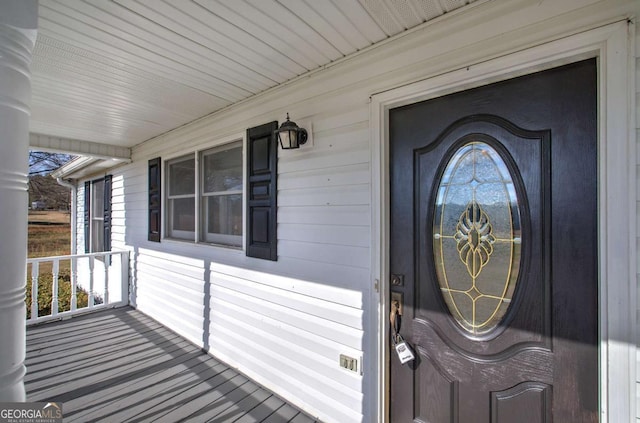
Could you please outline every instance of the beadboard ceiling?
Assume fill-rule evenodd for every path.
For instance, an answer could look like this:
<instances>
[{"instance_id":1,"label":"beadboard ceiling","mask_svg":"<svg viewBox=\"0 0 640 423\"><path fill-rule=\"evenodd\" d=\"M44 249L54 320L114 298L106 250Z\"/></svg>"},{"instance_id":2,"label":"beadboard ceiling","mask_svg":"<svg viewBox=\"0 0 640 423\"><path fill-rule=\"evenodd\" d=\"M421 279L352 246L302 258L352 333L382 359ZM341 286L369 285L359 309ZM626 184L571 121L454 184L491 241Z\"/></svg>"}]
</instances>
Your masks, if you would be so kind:
<instances>
[{"instance_id":1,"label":"beadboard ceiling","mask_svg":"<svg viewBox=\"0 0 640 423\"><path fill-rule=\"evenodd\" d=\"M129 147L340 59L476 0L39 0L39 31L32 62L32 133L122 147Z\"/></svg>"}]
</instances>

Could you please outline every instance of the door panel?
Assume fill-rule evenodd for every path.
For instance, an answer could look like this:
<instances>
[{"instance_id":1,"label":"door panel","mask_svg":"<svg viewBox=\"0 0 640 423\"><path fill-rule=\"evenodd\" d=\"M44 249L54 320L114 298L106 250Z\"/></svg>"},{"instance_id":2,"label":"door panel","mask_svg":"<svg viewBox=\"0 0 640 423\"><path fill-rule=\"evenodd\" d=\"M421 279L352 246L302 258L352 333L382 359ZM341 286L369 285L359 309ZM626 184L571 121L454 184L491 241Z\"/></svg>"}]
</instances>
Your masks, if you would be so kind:
<instances>
[{"instance_id":1,"label":"door panel","mask_svg":"<svg viewBox=\"0 0 640 423\"><path fill-rule=\"evenodd\" d=\"M597 292L597 251L596 62L590 60L396 109L390 110L391 252L390 273L404 275L404 285L391 287L404 298L401 334L415 348L416 360L403 366L393 354L391 362L391 422L501 422L598 421Z\"/></svg>"},{"instance_id":2,"label":"door panel","mask_svg":"<svg viewBox=\"0 0 640 423\"><path fill-rule=\"evenodd\" d=\"M544 384L532 382L525 382L513 388L500 392L493 392L491 395L491 423L501 423L505 422L522 421L518 418L525 410L527 415L526 421L534 423L542 423L552 421L551 410L551 386Z\"/></svg>"}]
</instances>

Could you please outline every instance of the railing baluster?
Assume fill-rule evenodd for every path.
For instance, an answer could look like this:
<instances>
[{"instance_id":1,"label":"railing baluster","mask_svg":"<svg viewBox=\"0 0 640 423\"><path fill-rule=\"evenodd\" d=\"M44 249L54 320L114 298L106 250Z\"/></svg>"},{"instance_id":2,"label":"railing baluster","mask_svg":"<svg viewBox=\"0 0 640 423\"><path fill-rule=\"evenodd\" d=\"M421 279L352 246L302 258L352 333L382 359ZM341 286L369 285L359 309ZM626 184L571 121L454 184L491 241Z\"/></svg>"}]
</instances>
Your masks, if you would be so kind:
<instances>
[{"instance_id":1,"label":"railing baluster","mask_svg":"<svg viewBox=\"0 0 640 423\"><path fill-rule=\"evenodd\" d=\"M90 271L89 280L88 306L90 308L94 308L94 256L89 256L89 273Z\"/></svg>"},{"instance_id":2,"label":"railing baluster","mask_svg":"<svg viewBox=\"0 0 640 423\"><path fill-rule=\"evenodd\" d=\"M26 261L27 268L31 264L31 289L32 293L30 306L31 316L27 321L27 325L35 324L46 321L79 314L91 309L96 309L96 296L104 294L104 303L97 307L125 305L129 297L128 287L129 273L128 259L129 251L118 251L116 252L107 252L80 254L63 256L31 258ZM51 274L53 278L51 284L52 292L50 304L41 304L47 308L51 307L51 313L39 317L39 302L38 297L40 269L40 263L51 264L52 268L51 272L46 271L47 275ZM69 306L63 306L66 301L66 297L61 298L58 294L61 274L63 268L60 263L66 264L66 260L70 261L70 269L71 296ZM104 272L104 292L101 287L100 293L96 293L96 260L105 265ZM111 294L109 284L115 274L114 284L118 284L122 289L122 297L116 303L112 303L110 298ZM88 293L88 307L78 309L79 303L78 294L86 289ZM114 262L113 269L109 268L108 264ZM102 283L102 277L98 277L98 282ZM83 260L88 258L88 266ZM117 256L118 260L113 260L113 256ZM120 269L116 269L119 264Z\"/></svg>"},{"instance_id":3,"label":"railing baluster","mask_svg":"<svg viewBox=\"0 0 640 423\"><path fill-rule=\"evenodd\" d=\"M77 308L77 258L73 257L71 260L71 291L70 310L74 312Z\"/></svg>"},{"instance_id":4,"label":"railing baluster","mask_svg":"<svg viewBox=\"0 0 640 423\"><path fill-rule=\"evenodd\" d=\"M39 266L39 262L33 262L32 265L32 273L31 278L32 276L31 305L31 319L34 320L38 318L38 288Z\"/></svg>"},{"instance_id":5,"label":"railing baluster","mask_svg":"<svg viewBox=\"0 0 640 423\"><path fill-rule=\"evenodd\" d=\"M58 287L59 283L58 279L59 273L59 259L54 259L53 262L52 278L53 276L52 285L52 292L51 315L57 315L59 310L58 303Z\"/></svg>"},{"instance_id":6,"label":"railing baluster","mask_svg":"<svg viewBox=\"0 0 640 423\"><path fill-rule=\"evenodd\" d=\"M110 254L104 256L104 288L103 305L107 305L109 302L109 292L108 288L109 282L109 267L108 262L109 264L112 258Z\"/></svg>"}]
</instances>

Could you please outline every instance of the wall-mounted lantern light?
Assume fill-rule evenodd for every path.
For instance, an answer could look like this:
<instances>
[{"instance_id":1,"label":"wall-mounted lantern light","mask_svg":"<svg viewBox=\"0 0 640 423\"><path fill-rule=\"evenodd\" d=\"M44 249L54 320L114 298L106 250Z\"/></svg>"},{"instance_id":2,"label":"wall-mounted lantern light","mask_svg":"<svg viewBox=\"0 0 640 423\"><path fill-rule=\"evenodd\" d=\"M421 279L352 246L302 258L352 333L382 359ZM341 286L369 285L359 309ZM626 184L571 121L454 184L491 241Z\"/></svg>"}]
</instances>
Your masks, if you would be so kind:
<instances>
[{"instance_id":1,"label":"wall-mounted lantern light","mask_svg":"<svg viewBox=\"0 0 640 423\"><path fill-rule=\"evenodd\" d=\"M308 135L306 129L298 127L296 123L289 120L289 115L287 112L287 119L275 132L281 145L282 149L297 149L301 145L306 143Z\"/></svg>"}]
</instances>

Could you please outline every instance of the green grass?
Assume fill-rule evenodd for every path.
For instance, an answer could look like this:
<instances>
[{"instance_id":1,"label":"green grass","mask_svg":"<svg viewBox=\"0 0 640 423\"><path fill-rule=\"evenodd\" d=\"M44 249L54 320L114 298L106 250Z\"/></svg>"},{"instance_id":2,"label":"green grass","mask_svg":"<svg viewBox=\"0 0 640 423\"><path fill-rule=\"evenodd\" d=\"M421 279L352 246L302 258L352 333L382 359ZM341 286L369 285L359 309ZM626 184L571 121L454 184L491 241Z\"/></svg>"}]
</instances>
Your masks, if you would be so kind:
<instances>
[{"instance_id":1,"label":"green grass","mask_svg":"<svg viewBox=\"0 0 640 423\"><path fill-rule=\"evenodd\" d=\"M53 288L52 284L53 278L51 272L38 276L38 316L41 317L51 314L51 309ZM67 270L58 273L58 312L67 311L71 309L71 302L72 294L70 278L70 272ZM88 294L84 289L77 288L76 292L77 308L87 307L88 303ZM31 280L29 277L27 283L25 302L27 307L27 319L31 318L31 295L32 287ZM100 304L102 300L96 299L95 304Z\"/></svg>"},{"instance_id":2,"label":"green grass","mask_svg":"<svg viewBox=\"0 0 640 423\"><path fill-rule=\"evenodd\" d=\"M70 226L68 213L53 211L30 211L29 216L28 241L28 258L57 256L70 254ZM52 283L53 279L51 262L39 263L38 290L38 316L51 315L52 290ZM58 311L61 312L70 310L71 301L70 260L63 260L59 262L58 283ZM25 301L27 308L27 319L31 318L31 266L27 267L27 285ZM88 295L85 290L78 288L76 294L77 308L87 307L88 302ZM103 301L96 297L95 304L99 304Z\"/></svg>"},{"instance_id":3,"label":"green grass","mask_svg":"<svg viewBox=\"0 0 640 423\"><path fill-rule=\"evenodd\" d=\"M70 254L70 218L68 213L53 211L30 211L29 216L28 239L28 258L40 257L44 257Z\"/></svg>"}]
</instances>

